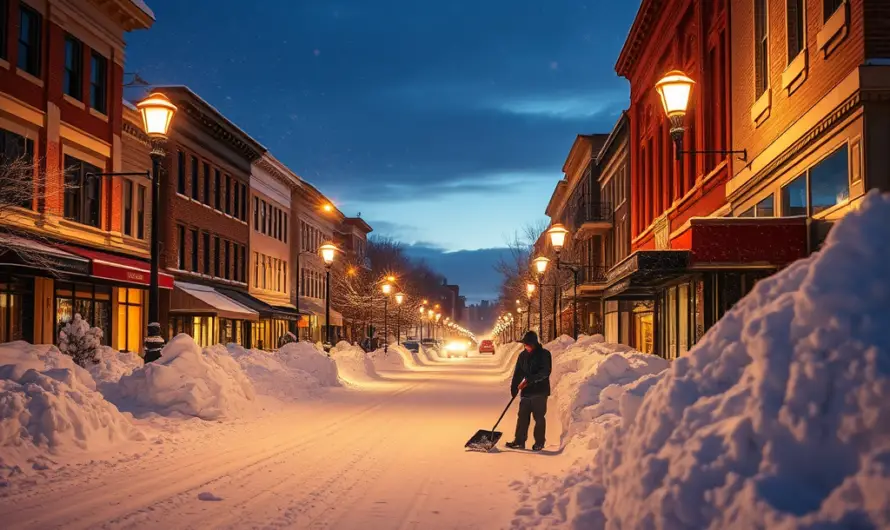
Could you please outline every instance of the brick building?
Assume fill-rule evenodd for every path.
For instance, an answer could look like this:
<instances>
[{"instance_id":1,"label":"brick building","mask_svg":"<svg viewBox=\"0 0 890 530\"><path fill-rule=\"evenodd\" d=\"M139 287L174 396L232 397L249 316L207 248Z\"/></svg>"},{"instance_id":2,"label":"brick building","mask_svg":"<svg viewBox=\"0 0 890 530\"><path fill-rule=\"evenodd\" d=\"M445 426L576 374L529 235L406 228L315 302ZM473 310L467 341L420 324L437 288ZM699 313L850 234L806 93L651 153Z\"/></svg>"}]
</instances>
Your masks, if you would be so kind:
<instances>
[{"instance_id":1,"label":"brick building","mask_svg":"<svg viewBox=\"0 0 890 530\"><path fill-rule=\"evenodd\" d=\"M672 359L684 353L761 278L805 254L803 218L757 220L731 218L726 195L734 167L735 150L732 121L736 117L737 95L731 92L731 68L739 65L730 37L730 18L735 25L743 14L732 12L726 1L643 0L615 69L631 83L631 101L629 110L631 167L631 225L632 253L608 272L607 300L634 301L631 341L640 348ZM678 69L695 82L679 136L684 153L679 153L655 85L667 73Z\"/></svg>"},{"instance_id":2,"label":"brick building","mask_svg":"<svg viewBox=\"0 0 890 530\"><path fill-rule=\"evenodd\" d=\"M0 254L0 342L19 339L40 343L55 343L60 326L76 313L104 332L103 342L123 350L140 351L146 320L150 197L148 179L106 175L113 172L149 170L147 149L125 157L126 146L140 141L126 129L142 129L132 112L121 104L125 32L150 28L154 17L147 9L130 0L93 1L89 0L2 0L0 4L0 163L7 169L15 160L26 166L15 189L22 192L15 205L3 203L0 226L4 231ZM172 288L171 277L161 276L161 287Z\"/></svg>"},{"instance_id":3,"label":"brick building","mask_svg":"<svg viewBox=\"0 0 890 530\"><path fill-rule=\"evenodd\" d=\"M733 98L732 141L737 147L747 149L748 161L735 161L726 194L733 216L752 218L801 216L807 220L806 247L811 251L819 246L833 222L855 207L869 188L890 189L890 153L887 149L890 131L890 5L879 0L732 1L732 70Z\"/></svg>"},{"instance_id":4,"label":"brick building","mask_svg":"<svg viewBox=\"0 0 890 530\"><path fill-rule=\"evenodd\" d=\"M162 205L161 233L162 237L161 267L175 277L175 287L172 292L161 292L161 324L169 337L179 333L188 333L201 345L235 342L248 347L252 346L254 325L259 321L259 312L237 297L248 293L250 229L250 187L251 165L266 152L264 148L187 87L172 86L156 88L179 108L172 125L163 169L160 198Z\"/></svg>"}]
</instances>

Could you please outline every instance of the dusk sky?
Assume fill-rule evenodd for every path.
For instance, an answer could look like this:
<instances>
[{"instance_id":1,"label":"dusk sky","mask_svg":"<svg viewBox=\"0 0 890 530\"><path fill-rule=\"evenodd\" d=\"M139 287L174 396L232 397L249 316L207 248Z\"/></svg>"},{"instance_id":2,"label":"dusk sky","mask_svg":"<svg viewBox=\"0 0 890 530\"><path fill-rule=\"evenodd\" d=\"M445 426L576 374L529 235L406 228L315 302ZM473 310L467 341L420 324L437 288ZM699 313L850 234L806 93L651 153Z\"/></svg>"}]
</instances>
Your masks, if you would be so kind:
<instances>
[{"instance_id":1,"label":"dusk sky","mask_svg":"<svg viewBox=\"0 0 890 530\"><path fill-rule=\"evenodd\" d=\"M157 22L151 30L129 35L127 72L136 72L151 83L187 85L269 149L279 159L334 200L346 215L360 215L374 227L375 234L392 236L406 243L412 255L422 257L456 283L471 302L495 296L500 277L491 269L511 233L544 216L544 210L576 133L609 132L627 102L627 84L612 69L639 5L639 0L501 0L432 2L412 0L263 0L250 5L234 0L150 0Z\"/></svg>"}]
</instances>

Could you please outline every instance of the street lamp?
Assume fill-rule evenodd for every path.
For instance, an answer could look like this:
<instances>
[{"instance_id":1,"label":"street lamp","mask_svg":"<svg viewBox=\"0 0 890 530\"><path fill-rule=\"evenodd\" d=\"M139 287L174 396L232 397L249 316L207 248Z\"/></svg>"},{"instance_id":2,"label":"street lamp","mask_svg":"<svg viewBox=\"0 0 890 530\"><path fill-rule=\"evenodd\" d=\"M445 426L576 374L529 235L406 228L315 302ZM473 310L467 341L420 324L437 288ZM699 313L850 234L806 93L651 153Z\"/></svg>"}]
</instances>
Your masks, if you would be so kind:
<instances>
[{"instance_id":1,"label":"street lamp","mask_svg":"<svg viewBox=\"0 0 890 530\"><path fill-rule=\"evenodd\" d=\"M397 345L400 345L400 321L401 307L405 297L403 293L400 292L395 294L394 298L398 306L397 321L397 334L396 332L397 340Z\"/></svg>"},{"instance_id":2,"label":"street lamp","mask_svg":"<svg viewBox=\"0 0 890 530\"><path fill-rule=\"evenodd\" d=\"M557 270L570 270L573 275L573 337L576 341L578 337L578 322L577 315L578 311L577 304L577 291L580 268L581 267L579 263L566 262L561 260L561 252L564 247L567 235L570 233L563 225L556 223L547 231L550 238L551 244L556 253L557 260L556 261Z\"/></svg>"},{"instance_id":3,"label":"street lamp","mask_svg":"<svg viewBox=\"0 0 890 530\"><path fill-rule=\"evenodd\" d=\"M533 263L538 276L538 289L540 293L539 298L539 332L543 341L543 277L548 267L550 260L544 256L539 256L533 260Z\"/></svg>"},{"instance_id":4,"label":"street lamp","mask_svg":"<svg viewBox=\"0 0 890 530\"><path fill-rule=\"evenodd\" d=\"M532 311L531 304L531 300L536 289L536 285L532 282L526 282L527 304L527 330L531 332L531 317Z\"/></svg>"},{"instance_id":5,"label":"street lamp","mask_svg":"<svg viewBox=\"0 0 890 530\"><path fill-rule=\"evenodd\" d=\"M150 251L151 257L147 331L144 343L144 362L149 363L160 358L165 341L161 333L159 310L159 259L160 245L159 210L160 172L161 164L166 156L166 145L170 126L178 108L162 93L153 93L136 105L142 117L144 129L150 140L151 145L152 175L152 210Z\"/></svg>"},{"instance_id":6,"label":"street lamp","mask_svg":"<svg viewBox=\"0 0 890 530\"><path fill-rule=\"evenodd\" d=\"M318 252L322 259L325 265L326 276L325 287L326 291L325 302L325 338L326 342L325 347L329 350L332 345L332 327L330 324L330 280L331 268L334 262L336 253L339 251L339 248L331 242L323 243L319 248Z\"/></svg>"},{"instance_id":7,"label":"street lamp","mask_svg":"<svg viewBox=\"0 0 890 530\"><path fill-rule=\"evenodd\" d=\"M441 319L442 315L440 315L442 314L437 312L435 315L435 321L437 333L439 330L439 323ZM437 339L438 337L441 341L441 333L439 333ZM438 308L438 303L437 306Z\"/></svg>"},{"instance_id":8,"label":"street lamp","mask_svg":"<svg viewBox=\"0 0 890 530\"><path fill-rule=\"evenodd\" d=\"M655 89L659 96L665 113L671 124L670 133L675 145L675 156L677 160L681 159L683 154L718 154L722 155L737 154L740 161L747 161L747 150L722 150L682 151L683 136L686 130L684 122L695 81L688 77L683 71L673 70L664 75L655 85Z\"/></svg>"},{"instance_id":9,"label":"street lamp","mask_svg":"<svg viewBox=\"0 0 890 530\"><path fill-rule=\"evenodd\" d=\"M388 352L388 300L390 295L392 291L392 284L386 282L382 284L381 289L384 296L384 335L383 339L384 343L384 353Z\"/></svg>"}]
</instances>

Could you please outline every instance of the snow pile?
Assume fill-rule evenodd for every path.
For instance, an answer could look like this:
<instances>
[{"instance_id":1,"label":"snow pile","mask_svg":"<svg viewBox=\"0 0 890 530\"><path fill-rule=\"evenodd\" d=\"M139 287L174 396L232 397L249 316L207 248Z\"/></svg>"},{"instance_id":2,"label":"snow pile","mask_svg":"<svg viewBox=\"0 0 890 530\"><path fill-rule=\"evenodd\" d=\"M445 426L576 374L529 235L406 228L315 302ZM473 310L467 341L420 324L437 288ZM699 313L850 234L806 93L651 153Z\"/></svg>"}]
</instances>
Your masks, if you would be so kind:
<instances>
[{"instance_id":1,"label":"snow pile","mask_svg":"<svg viewBox=\"0 0 890 530\"><path fill-rule=\"evenodd\" d=\"M340 380L349 384L359 385L370 382L375 381L379 379L374 364L369 355L365 353L361 347L354 346L345 341L342 341L331 349L330 356L335 361Z\"/></svg>"},{"instance_id":2,"label":"snow pile","mask_svg":"<svg viewBox=\"0 0 890 530\"><path fill-rule=\"evenodd\" d=\"M121 378L126 375L130 375L136 369L141 368L144 364L143 359L137 353L131 352L119 352L107 346L102 346L96 351L95 362L86 367L101 391L107 385L116 385Z\"/></svg>"},{"instance_id":3,"label":"snow pile","mask_svg":"<svg viewBox=\"0 0 890 530\"><path fill-rule=\"evenodd\" d=\"M185 334L179 334L164 347L161 358L121 378L116 389L105 394L122 409L138 412L153 412L164 415L177 414L211 420L241 416L251 408L255 396L253 387L238 363L231 357L211 348L202 351L192 338Z\"/></svg>"},{"instance_id":4,"label":"snow pile","mask_svg":"<svg viewBox=\"0 0 890 530\"><path fill-rule=\"evenodd\" d=\"M400 345L391 344L386 352L381 348L368 354L371 359L376 370L387 370L392 371L409 369L417 366L411 352L404 347Z\"/></svg>"},{"instance_id":5,"label":"snow pile","mask_svg":"<svg viewBox=\"0 0 890 530\"><path fill-rule=\"evenodd\" d=\"M253 349L248 350L236 344L229 344L227 348L218 345L213 347L224 354L231 355L239 364L258 394L271 396L284 400L298 399L317 394L322 387L338 385L336 367L331 359L319 353L309 344L288 343L281 351L271 352ZM320 376L320 379L303 368L311 369Z\"/></svg>"},{"instance_id":6,"label":"snow pile","mask_svg":"<svg viewBox=\"0 0 890 530\"><path fill-rule=\"evenodd\" d=\"M544 348L551 352L554 357L562 353L576 342L573 338L564 334L554 340L544 344Z\"/></svg>"},{"instance_id":7,"label":"snow pile","mask_svg":"<svg viewBox=\"0 0 890 530\"><path fill-rule=\"evenodd\" d=\"M11 475L23 472L28 468L39 469L46 468L54 455L70 450L92 450L103 449L125 441L145 439L142 433L133 427L125 417L97 391L95 383L87 371L74 363L73 359L52 346L33 346L25 342L20 341L0 345L0 485Z\"/></svg>"},{"instance_id":8,"label":"snow pile","mask_svg":"<svg viewBox=\"0 0 890 530\"><path fill-rule=\"evenodd\" d=\"M618 398L620 424L609 432L585 469L574 469L549 492L528 496L514 528L566 524L576 528L890 528L890 371L890 276L885 269L890 259L890 246L875 243L890 239L890 196L871 192L858 210L850 213L834 227L821 251L762 281L706 334L700 343L659 377L642 380Z\"/></svg>"}]
</instances>

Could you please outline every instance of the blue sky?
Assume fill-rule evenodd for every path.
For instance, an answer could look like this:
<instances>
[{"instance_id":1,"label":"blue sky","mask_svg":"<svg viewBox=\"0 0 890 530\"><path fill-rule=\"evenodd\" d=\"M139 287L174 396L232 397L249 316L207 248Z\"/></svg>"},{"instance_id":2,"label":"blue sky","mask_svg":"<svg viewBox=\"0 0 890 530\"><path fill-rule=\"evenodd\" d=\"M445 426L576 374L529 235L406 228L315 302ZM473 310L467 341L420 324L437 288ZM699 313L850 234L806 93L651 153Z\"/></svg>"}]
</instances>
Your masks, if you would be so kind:
<instances>
[{"instance_id":1,"label":"blue sky","mask_svg":"<svg viewBox=\"0 0 890 530\"><path fill-rule=\"evenodd\" d=\"M452 282L461 283L471 301L493 295L498 280L488 272L499 251L465 252L443 257L444 252L503 248L508 234L541 217L576 133L608 132L627 103L627 84L612 69L640 1L504 0L430 2L414 0L263 0L252 5L232 0L150 0L158 22L151 30L130 34L126 72L136 72L153 84L187 84L301 175L331 197L347 215L361 214L380 234L393 236L411 245L409 251L439 266Z\"/></svg>"}]
</instances>

